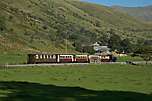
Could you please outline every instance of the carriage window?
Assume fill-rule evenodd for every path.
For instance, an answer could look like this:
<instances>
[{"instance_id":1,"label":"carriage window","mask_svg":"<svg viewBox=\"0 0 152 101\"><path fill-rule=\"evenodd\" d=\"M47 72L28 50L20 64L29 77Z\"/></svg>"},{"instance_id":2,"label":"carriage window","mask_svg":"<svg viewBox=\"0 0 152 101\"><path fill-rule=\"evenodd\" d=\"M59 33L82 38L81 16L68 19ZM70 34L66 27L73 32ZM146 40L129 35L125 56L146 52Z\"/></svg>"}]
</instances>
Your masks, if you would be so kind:
<instances>
[{"instance_id":1,"label":"carriage window","mask_svg":"<svg viewBox=\"0 0 152 101\"><path fill-rule=\"evenodd\" d=\"M40 59L44 58L42 57L44 56L40 55Z\"/></svg>"},{"instance_id":2,"label":"carriage window","mask_svg":"<svg viewBox=\"0 0 152 101\"><path fill-rule=\"evenodd\" d=\"M56 59L56 57L57 56L53 55L53 59Z\"/></svg>"},{"instance_id":3,"label":"carriage window","mask_svg":"<svg viewBox=\"0 0 152 101\"><path fill-rule=\"evenodd\" d=\"M47 55L46 58L49 59L49 55Z\"/></svg>"},{"instance_id":4,"label":"carriage window","mask_svg":"<svg viewBox=\"0 0 152 101\"><path fill-rule=\"evenodd\" d=\"M76 57L79 59L82 57L78 56Z\"/></svg>"},{"instance_id":5,"label":"carriage window","mask_svg":"<svg viewBox=\"0 0 152 101\"><path fill-rule=\"evenodd\" d=\"M101 59L110 59L110 57L108 56L105 56L101 57Z\"/></svg>"},{"instance_id":6,"label":"carriage window","mask_svg":"<svg viewBox=\"0 0 152 101\"><path fill-rule=\"evenodd\" d=\"M49 59L52 59L52 55L48 56L51 58Z\"/></svg>"},{"instance_id":7,"label":"carriage window","mask_svg":"<svg viewBox=\"0 0 152 101\"><path fill-rule=\"evenodd\" d=\"M39 56L37 55L34 57L37 59L39 59Z\"/></svg>"},{"instance_id":8,"label":"carriage window","mask_svg":"<svg viewBox=\"0 0 152 101\"><path fill-rule=\"evenodd\" d=\"M46 57L46 55L43 55L44 60Z\"/></svg>"},{"instance_id":9,"label":"carriage window","mask_svg":"<svg viewBox=\"0 0 152 101\"><path fill-rule=\"evenodd\" d=\"M105 59L110 59L110 57L108 56L106 56Z\"/></svg>"},{"instance_id":10,"label":"carriage window","mask_svg":"<svg viewBox=\"0 0 152 101\"><path fill-rule=\"evenodd\" d=\"M59 56L60 59L62 59L62 56Z\"/></svg>"}]
</instances>

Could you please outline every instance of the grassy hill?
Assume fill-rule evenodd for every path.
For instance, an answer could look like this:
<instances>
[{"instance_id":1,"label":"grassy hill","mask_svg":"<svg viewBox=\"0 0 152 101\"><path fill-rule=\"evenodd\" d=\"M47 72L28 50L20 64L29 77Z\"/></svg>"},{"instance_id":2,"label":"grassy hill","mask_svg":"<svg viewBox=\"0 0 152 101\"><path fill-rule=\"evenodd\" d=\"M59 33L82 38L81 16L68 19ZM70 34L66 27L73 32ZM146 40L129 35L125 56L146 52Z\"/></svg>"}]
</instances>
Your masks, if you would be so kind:
<instances>
[{"instance_id":1,"label":"grassy hill","mask_svg":"<svg viewBox=\"0 0 152 101\"><path fill-rule=\"evenodd\" d=\"M133 18L123 13L121 13L110 8L103 6L89 3L81 2L78 0L1 0L0 5L0 51L5 53L6 52L16 52L20 53L25 52L32 52L47 51L57 53L65 52L67 48L69 52L74 52L83 45L89 45L99 40L105 33L111 29L114 29L117 34L122 38L130 38L130 40L145 39L152 38L151 32L151 25L140 22Z\"/></svg>"},{"instance_id":2,"label":"grassy hill","mask_svg":"<svg viewBox=\"0 0 152 101\"><path fill-rule=\"evenodd\" d=\"M115 6L112 8L116 8L116 9L124 12L127 13L132 16L136 18L140 19L144 21L149 22L149 21L152 22L152 6L138 7L127 7Z\"/></svg>"}]
</instances>

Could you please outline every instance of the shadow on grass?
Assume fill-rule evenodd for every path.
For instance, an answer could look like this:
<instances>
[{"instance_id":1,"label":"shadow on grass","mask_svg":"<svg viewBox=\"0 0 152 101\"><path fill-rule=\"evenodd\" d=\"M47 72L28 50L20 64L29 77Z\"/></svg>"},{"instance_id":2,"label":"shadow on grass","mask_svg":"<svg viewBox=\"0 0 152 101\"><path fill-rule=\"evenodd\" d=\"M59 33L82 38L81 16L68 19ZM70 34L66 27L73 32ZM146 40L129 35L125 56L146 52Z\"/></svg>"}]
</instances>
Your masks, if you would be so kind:
<instances>
[{"instance_id":1,"label":"shadow on grass","mask_svg":"<svg viewBox=\"0 0 152 101\"><path fill-rule=\"evenodd\" d=\"M149 95L140 93L132 92L114 91L98 91L88 90L83 88L75 87L62 87L51 85L45 85L36 83L20 82L0 82L0 101L152 101L152 95ZM9 93L6 93L7 92Z\"/></svg>"}]
</instances>

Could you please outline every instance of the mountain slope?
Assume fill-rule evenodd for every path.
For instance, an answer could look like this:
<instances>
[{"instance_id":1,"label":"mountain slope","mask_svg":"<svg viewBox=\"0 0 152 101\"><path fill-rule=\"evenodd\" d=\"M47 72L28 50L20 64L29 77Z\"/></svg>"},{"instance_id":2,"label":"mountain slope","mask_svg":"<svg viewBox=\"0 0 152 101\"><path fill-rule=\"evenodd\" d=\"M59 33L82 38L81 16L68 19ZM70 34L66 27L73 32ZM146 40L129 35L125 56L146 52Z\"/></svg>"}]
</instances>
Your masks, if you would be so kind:
<instances>
[{"instance_id":1,"label":"mountain slope","mask_svg":"<svg viewBox=\"0 0 152 101\"><path fill-rule=\"evenodd\" d=\"M127 15L123 13L118 12L110 8L93 4L77 1L79 0L1 0L0 5L0 51L6 52L14 50L18 52L41 51L46 51L58 53L59 52L65 52L68 47L68 51L78 50L84 45L89 45L95 42L108 31L113 28L117 34L123 38L137 39L138 38L151 38L151 25L144 24Z\"/></svg>"},{"instance_id":2,"label":"mountain slope","mask_svg":"<svg viewBox=\"0 0 152 101\"><path fill-rule=\"evenodd\" d=\"M136 18L140 19L144 21L148 21L146 22L152 21L152 6L138 7L124 7L118 6L114 6L112 7L118 10L122 11L129 14L130 15Z\"/></svg>"}]
</instances>

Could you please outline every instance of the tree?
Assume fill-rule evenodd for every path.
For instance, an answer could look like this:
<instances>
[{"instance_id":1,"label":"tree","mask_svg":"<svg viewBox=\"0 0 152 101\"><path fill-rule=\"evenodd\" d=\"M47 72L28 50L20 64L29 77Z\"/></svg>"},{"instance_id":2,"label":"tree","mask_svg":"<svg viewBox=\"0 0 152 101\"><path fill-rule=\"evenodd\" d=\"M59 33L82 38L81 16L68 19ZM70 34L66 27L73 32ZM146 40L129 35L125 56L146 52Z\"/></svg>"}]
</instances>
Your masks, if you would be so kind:
<instances>
[{"instance_id":1,"label":"tree","mask_svg":"<svg viewBox=\"0 0 152 101\"><path fill-rule=\"evenodd\" d=\"M120 44L122 40L121 40L120 36L116 34L116 32L112 29L107 33L111 33L109 35L108 44L109 48L111 48L113 50L117 49L117 50L121 51L121 44Z\"/></svg>"},{"instance_id":2,"label":"tree","mask_svg":"<svg viewBox=\"0 0 152 101\"><path fill-rule=\"evenodd\" d=\"M83 52L84 53L94 54L95 52L92 46L86 45L87 46L82 46L83 50L82 48Z\"/></svg>"},{"instance_id":3,"label":"tree","mask_svg":"<svg viewBox=\"0 0 152 101\"><path fill-rule=\"evenodd\" d=\"M127 39L123 39L120 44L121 46L121 51L126 51L124 52L130 53L132 50L133 45L131 43L129 40L130 39L125 38Z\"/></svg>"},{"instance_id":4,"label":"tree","mask_svg":"<svg viewBox=\"0 0 152 101\"><path fill-rule=\"evenodd\" d=\"M141 57L147 62L152 60L152 46L150 46L146 45L148 46L143 46L138 48L134 53L134 56L140 56Z\"/></svg>"}]
</instances>

